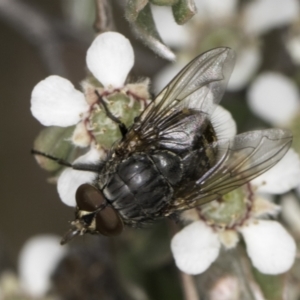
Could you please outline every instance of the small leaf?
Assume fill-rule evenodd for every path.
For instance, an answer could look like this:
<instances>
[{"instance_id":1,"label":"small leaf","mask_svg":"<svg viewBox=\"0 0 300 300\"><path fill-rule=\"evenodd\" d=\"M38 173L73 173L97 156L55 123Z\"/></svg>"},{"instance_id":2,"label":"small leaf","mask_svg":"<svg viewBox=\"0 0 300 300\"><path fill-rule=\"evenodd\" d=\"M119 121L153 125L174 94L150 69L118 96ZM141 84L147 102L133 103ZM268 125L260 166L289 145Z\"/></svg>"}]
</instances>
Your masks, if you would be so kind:
<instances>
[{"instance_id":1,"label":"small leaf","mask_svg":"<svg viewBox=\"0 0 300 300\"><path fill-rule=\"evenodd\" d=\"M147 46L156 53L163 58L172 61L176 59L175 55L162 41L156 28L153 18L149 3L140 12L135 22L131 23L132 28L137 37L141 39L144 43Z\"/></svg>"},{"instance_id":2,"label":"small leaf","mask_svg":"<svg viewBox=\"0 0 300 300\"><path fill-rule=\"evenodd\" d=\"M125 15L126 19L130 22L133 22L137 20L138 15L143 8L147 5L148 1L149 0L128 0L126 6L125 11Z\"/></svg>"},{"instance_id":3,"label":"small leaf","mask_svg":"<svg viewBox=\"0 0 300 300\"><path fill-rule=\"evenodd\" d=\"M149 1L155 5L164 6L171 6L177 3L179 3L177 2L181 0L151 0Z\"/></svg>"},{"instance_id":4,"label":"small leaf","mask_svg":"<svg viewBox=\"0 0 300 300\"><path fill-rule=\"evenodd\" d=\"M181 25L185 23L192 18L197 11L194 1L195 0L179 0L178 3L172 6L173 13L175 20L177 23L177 24Z\"/></svg>"}]
</instances>

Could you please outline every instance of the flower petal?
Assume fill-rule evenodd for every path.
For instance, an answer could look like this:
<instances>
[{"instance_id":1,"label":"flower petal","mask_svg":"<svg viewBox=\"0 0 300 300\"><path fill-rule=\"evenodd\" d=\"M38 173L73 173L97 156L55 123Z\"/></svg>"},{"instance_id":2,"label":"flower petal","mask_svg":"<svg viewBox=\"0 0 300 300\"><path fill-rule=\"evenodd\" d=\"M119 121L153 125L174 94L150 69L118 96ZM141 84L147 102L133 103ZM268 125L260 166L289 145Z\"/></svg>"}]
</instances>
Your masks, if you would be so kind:
<instances>
[{"instance_id":1,"label":"flower petal","mask_svg":"<svg viewBox=\"0 0 300 300\"><path fill-rule=\"evenodd\" d=\"M291 148L282 159L273 167L269 170L258 177L252 180L251 183L257 187L257 191L262 193L279 194L285 193L294 188L300 185L300 162L299 155Z\"/></svg>"},{"instance_id":2,"label":"flower petal","mask_svg":"<svg viewBox=\"0 0 300 300\"><path fill-rule=\"evenodd\" d=\"M216 132L218 139L229 139L233 138L236 134L237 130L236 124L230 112L224 108L218 105L212 115L211 121L214 128Z\"/></svg>"},{"instance_id":3,"label":"flower petal","mask_svg":"<svg viewBox=\"0 0 300 300\"><path fill-rule=\"evenodd\" d=\"M296 251L296 245L294 240L281 224L275 221L261 220L243 227L240 230L245 240L247 247L247 252L254 266L261 272L265 274L270 274L274 275L283 273L290 269L295 259Z\"/></svg>"},{"instance_id":4,"label":"flower petal","mask_svg":"<svg viewBox=\"0 0 300 300\"><path fill-rule=\"evenodd\" d=\"M58 179L57 188L60 197L63 203L67 204L65 205L76 207L75 194L77 189L81 184L88 183L92 183L97 175L96 173L87 171L83 171L75 170L70 168L66 168L62 173ZM96 149L92 148L89 152L75 160L74 164L78 163L93 164L98 163L101 157L101 153Z\"/></svg>"},{"instance_id":5,"label":"flower petal","mask_svg":"<svg viewBox=\"0 0 300 300\"><path fill-rule=\"evenodd\" d=\"M258 76L251 86L248 92L248 103L253 112L263 119L274 124L285 124L291 120L291 119L300 108L299 99L300 98L296 84L288 78L281 74L273 72L266 72Z\"/></svg>"},{"instance_id":6,"label":"flower petal","mask_svg":"<svg viewBox=\"0 0 300 300\"><path fill-rule=\"evenodd\" d=\"M72 136L72 141L74 144L75 145L79 147L86 147L90 145L92 141L92 137L90 133L88 131L86 126L84 122L79 122L75 128L75 129Z\"/></svg>"},{"instance_id":7,"label":"flower petal","mask_svg":"<svg viewBox=\"0 0 300 300\"><path fill-rule=\"evenodd\" d=\"M116 88L123 86L127 76L134 63L134 54L133 49L128 39L127 39L122 35L116 32L106 32L97 36L90 47L87 52L86 61L88 68L97 79L106 87L110 85Z\"/></svg>"},{"instance_id":8,"label":"flower petal","mask_svg":"<svg viewBox=\"0 0 300 300\"><path fill-rule=\"evenodd\" d=\"M253 46L249 46L245 48L238 51L237 54L237 59L231 76L228 83L228 89L233 91L238 90L244 88L254 74L258 69L260 65L261 61L261 53L259 48L255 45Z\"/></svg>"},{"instance_id":9,"label":"flower petal","mask_svg":"<svg viewBox=\"0 0 300 300\"><path fill-rule=\"evenodd\" d=\"M67 249L66 247L61 247L60 242L60 237L52 235L39 235L41 236L36 236L28 240L22 248L19 259L19 271L21 283L24 289L33 297L41 297L50 289L50 277L57 264L64 255Z\"/></svg>"},{"instance_id":10,"label":"flower petal","mask_svg":"<svg viewBox=\"0 0 300 300\"><path fill-rule=\"evenodd\" d=\"M205 271L217 257L219 253L220 245L217 234L215 234L211 228L201 221L197 221L189 225L184 228L173 237L171 243L171 248L177 267L184 272L190 274L199 274Z\"/></svg>"},{"instance_id":11,"label":"flower petal","mask_svg":"<svg viewBox=\"0 0 300 300\"><path fill-rule=\"evenodd\" d=\"M66 79L55 75L48 77L37 84L32 91L31 100L31 111L34 117L46 126L58 126L65 127L73 125L80 121L80 115L88 110L89 107L85 100L84 94L75 89L72 83Z\"/></svg>"},{"instance_id":12,"label":"flower petal","mask_svg":"<svg viewBox=\"0 0 300 300\"><path fill-rule=\"evenodd\" d=\"M234 17L235 14L237 9L237 0L195 0L195 3L197 7L198 13L195 17L200 21L206 20L211 21L215 23Z\"/></svg>"},{"instance_id":13,"label":"flower petal","mask_svg":"<svg viewBox=\"0 0 300 300\"><path fill-rule=\"evenodd\" d=\"M172 11L172 7L152 5L151 8L156 27L163 41L169 46L177 48L180 48L188 45L192 37L189 32L186 25L179 25L175 22Z\"/></svg>"},{"instance_id":14,"label":"flower petal","mask_svg":"<svg viewBox=\"0 0 300 300\"><path fill-rule=\"evenodd\" d=\"M299 236L300 234L300 208L299 201L295 196L295 195L290 193L288 194L283 196L282 199L281 204L282 212L282 216L285 221L294 232Z\"/></svg>"},{"instance_id":15,"label":"flower petal","mask_svg":"<svg viewBox=\"0 0 300 300\"><path fill-rule=\"evenodd\" d=\"M245 9L244 20L244 27L247 32L255 34L261 34L271 29L286 25L298 19L299 9L299 4L297 0L258 0L248 3Z\"/></svg>"},{"instance_id":16,"label":"flower petal","mask_svg":"<svg viewBox=\"0 0 300 300\"><path fill-rule=\"evenodd\" d=\"M277 216L281 209L282 208L278 205L277 205L271 201L266 199L265 198L266 195L263 197L256 195L255 195L251 212L255 218L263 217L268 216L273 216L273 217Z\"/></svg>"},{"instance_id":17,"label":"flower petal","mask_svg":"<svg viewBox=\"0 0 300 300\"><path fill-rule=\"evenodd\" d=\"M300 63L300 35L296 35L296 36L291 37L287 39L286 43L286 47L289 52L290 55L293 60L294 63L299 65Z\"/></svg>"}]
</instances>

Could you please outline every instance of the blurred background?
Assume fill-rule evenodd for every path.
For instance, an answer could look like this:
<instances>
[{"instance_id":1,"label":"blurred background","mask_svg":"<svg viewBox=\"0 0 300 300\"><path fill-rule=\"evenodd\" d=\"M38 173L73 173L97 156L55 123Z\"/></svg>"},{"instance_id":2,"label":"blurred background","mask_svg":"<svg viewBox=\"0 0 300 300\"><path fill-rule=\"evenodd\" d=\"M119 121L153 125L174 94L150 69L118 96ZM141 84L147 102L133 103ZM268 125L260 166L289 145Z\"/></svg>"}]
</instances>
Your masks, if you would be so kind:
<instances>
[{"instance_id":1,"label":"blurred background","mask_svg":"<svg viewBox=\"0 0 300 300\"><path fill-rule=\"evenodd\" d=\"M29 236L39 233L52 232L59 234L63 233L68 225L66 221L73 218L73 210L63 205L59 200L55 186L47 183L47 173L39 168L34 159L30 154L34 139L42 128L38 121L33 118L30 112L30 97L32 89L39 81L52 74L60 75L69 79L77 88L86 75L85 57L86 51L94 37L95 33L92 27L95 19L94 2L89 0L90 4L85 6L91 9L82 16L83 24L74 24L67 13L66 3L71 1L27 1L5 1L0 5L1 13L1 66L0 71L2 76L1 85L1 155L1 189L3 196L1 212L1 234L7 248L14 260L20 247ZM136 57L136 64L133 72L136 76L151 77L165 62L133 38L121 7L116 5L114 12L118 21L118 31L123 33L133 41Z\"/></svg>"},{"instance_id":2,"label":"blurred background","mask_svg":"<svg viewBox=\"0 0 300 300\"><path fill-rule=\"evenodd\" d=\"M43 126L30 114L30 97L32 89L39 81L52 74L60 75L69 79L77 88L86 75L85 54L95 35L94 24L96 17L96 9L94 0L77 1L73 0L0 0L0 86L1 114L0 177L1 196L0 219L0 265L2 269L9 267L16 269L20 250L26 241L34 235L47 233L61 235L68 229L68 221L72 220L74 215L73 209L64 205L59 199L55 185L47 183L47 173L39 167L30 153L33 142ZM157 27L162 26L160 33L167 46L177 55L178 68L184 65L196 55L211 48L219 46L231 46L242 55L238 65L242 72L235 75L236 81L232 81L222 103L232 114L237 123L239 132L259 128L275 126L276 121L272 122L267 118L262 117L249 108L249 87L260 73L273 71L282 74L294 83L297 91L300 81L300 36L299 1L291 1L297 10L286 17L273 22L272 26L261 25L263 29L252 28L248 23L259 23L245 12L244 6L256 1L242 1L235 1L235 8L228 12L226 7L218 7L218 1L212 1L205 14L207 19L201 23L205 1L202 8L198 7L199 16L182 32L178 31L178 36L169 40L170 34L163 32L163 25L159 25L161 11L156 12ZM154 259L159 271L153 269L146 274L151 281L143 280L144 286L148 292L148 298L142 292L134 299L182 299L179 286L169 282L180 282L180 275L176 273L169 248L169 224L164 223L149 230L141 237L148 241L139 243L139 247L144 248L126 262L133 260L142 261L150 241L157 243L162 240L161 249L162 257ZM165 67L173 65L166 59L170 56L169 49L162 53L152 51L148 46L146 38L137 39L134 33L135 25L129 24L125 17L123 1L113 0L111 7L115 30L125 35L132 43L135 54L135 64L131 74L131 78L148 77L157 84L151 87L153 94L173 76ZM213 18L208 16L212 5L217 5L216 11L224 12ZM93 244L96 237L85 237L79 243L85 245ZM126 242L138 239L130 230ZM139 278L139 273L132 272L132 278ZM162 287L170 284L170 292ZM112 243L104 238L103 244ZM103 253L96 241L98 252ZM116 296L110 299L123 299ZM157 75L162 69L165 73ZM65 295L64 299L73 299ZM146 270L150 266L143 266ZM89 299L84 296L80 299ZM168 279L170 273L174 274ZM297 131L293 134L299 135Z\"/></svg>"}]
</instances>

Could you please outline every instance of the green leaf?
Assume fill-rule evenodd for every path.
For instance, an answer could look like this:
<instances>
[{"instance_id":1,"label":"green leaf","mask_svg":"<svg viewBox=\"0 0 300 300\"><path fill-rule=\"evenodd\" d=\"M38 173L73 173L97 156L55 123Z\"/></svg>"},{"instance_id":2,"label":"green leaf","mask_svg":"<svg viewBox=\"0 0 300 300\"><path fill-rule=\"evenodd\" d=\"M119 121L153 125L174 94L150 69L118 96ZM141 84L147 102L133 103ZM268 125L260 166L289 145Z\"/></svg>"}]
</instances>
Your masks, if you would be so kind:
<instances>
[{"instance_id":1,"label":"green leaf","mask_svg":"<svg viewBox=\"0 0 300 300\"><path fill-rule=\"evenodd\" d=\"M178 3L179 0L151 0L149 1L155 5L164 6L171 6L177 3Z\"/></svg>"},{"instance_id":2,"label":"green leaf","mask_svg":"<svg viewBox=\"0 0 300 300\"><path fill-rule=\"evenodd\" d=\"M162 41L156 28L149 3L141 10L136 19L135 22L131 22L132 29L136 36L142 40L144 44L156 53L163 58L171 61L175 60L175 55Z\"/></svg>"},{"instance_id":3,"label":"green leaf","mask_svg":"<svg viewBox=\"0 0 300 300\"><path fill-rule=\"evenodd\" d=\"M149 0L128 0L126 4L125 11L125 15L126 19L130 22L135 22L141 10L147 5L148 1Z\"/></svg>"},{"instance_id":4,"label":"green leaf","mask_svg":"<svg viewBox=\"0 0 300 300\"><path fill-rule=\"evenodd\" d=\"M195 0L179 0L178 3L173 6L172 5L173 13L174 17L177 24L181 25L185 23L192 18L197 11L194 1Z\"/></svg>"}]
</instances>

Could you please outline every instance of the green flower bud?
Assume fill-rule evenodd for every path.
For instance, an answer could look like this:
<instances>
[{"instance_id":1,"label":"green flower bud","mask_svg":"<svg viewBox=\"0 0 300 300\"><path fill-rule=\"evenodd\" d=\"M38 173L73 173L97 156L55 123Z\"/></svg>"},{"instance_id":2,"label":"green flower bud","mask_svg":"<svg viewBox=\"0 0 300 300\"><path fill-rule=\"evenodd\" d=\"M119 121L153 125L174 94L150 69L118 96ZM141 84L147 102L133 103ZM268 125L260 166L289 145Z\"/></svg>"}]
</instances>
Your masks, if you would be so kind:
<instances>
[{"instance_id":1,"label":"green flower bud","mask_svg":"<svg viewBox=\"0 0 300 300\"><path fill-rule=\"evenodd\" d=\"M46 128L41 131L35 140L33 145L34 149L38 150L47 154L51 154L53 156L70 161L72 161L75 157L75 147L71 141L71 137L74 130L74 126L66 127L60 127L52 126ZM36 159L39 165L44 169L51 172L55 172L59 171L62 167L57 163L49 159L42 156L36 155Z\"/></svg>"},{"instance_id":2,"label":"green flower bud","mask_svg":"<svg viewBox=\"0 0 300 300\"><path fill-rule=\"evenodd\" d=\"M105 109L100 106L96 106L93 110L89 119L91 128L90 132L94 137L97 143L103 148L108 149L117 141L122 138L119 128L118 124L109 118L106 113ZM108 110L123 123L124 123L127 128L131 126L134 122L134 118L140 114L144 107L144 103L135 100L123 93L115 93L106 97L107 102L106 102Z\"/></svg>"}]
</instances>

